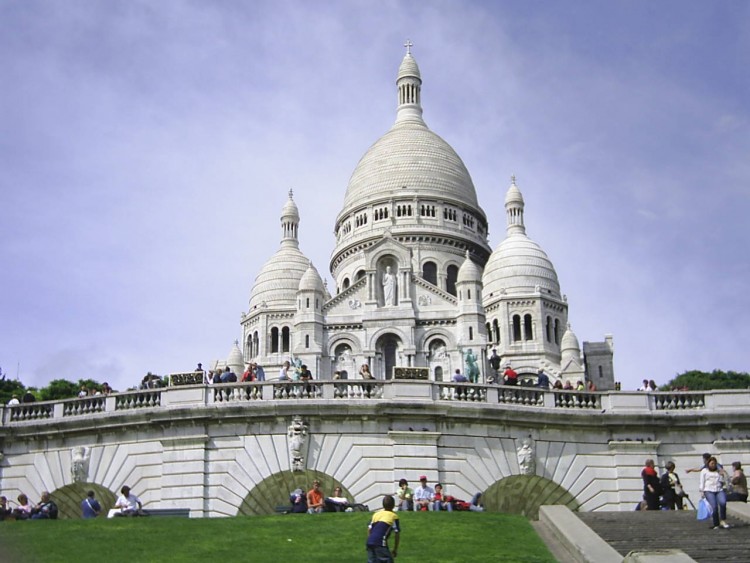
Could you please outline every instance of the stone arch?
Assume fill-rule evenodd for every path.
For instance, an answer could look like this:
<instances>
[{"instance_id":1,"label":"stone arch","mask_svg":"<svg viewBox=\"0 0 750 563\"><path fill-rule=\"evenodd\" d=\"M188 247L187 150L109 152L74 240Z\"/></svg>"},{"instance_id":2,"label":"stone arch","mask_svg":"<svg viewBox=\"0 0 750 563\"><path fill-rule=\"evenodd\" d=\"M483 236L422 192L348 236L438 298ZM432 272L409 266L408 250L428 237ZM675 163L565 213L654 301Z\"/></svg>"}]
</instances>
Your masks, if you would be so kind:
<instances>
[{"instance_id":1,"label":"stone arch","mask_svg":"<svg viewBox=\"0 0 750 563\"><path fill-rule=\"evenodd\" d=\"M328 357L334 357L336 349L341 345L344 344L349 346L353 355L362 355L362 350L358 340L347 335L340 335L331 339L328 343Z\"/></svg>"},{"instance_id":2,"label":"stone arch","mask_svg":"<svg viewBox=\"0 0 750 563\"><path fill-rule=\"evenodd\" d=\"M448 330L440 328L434 328L423 334L418 344L418 349L427 351L429 348L429 344L433 339L438 338L444 340L449 349L456 349L456 342L454 334Z\"/></svg>"},{"instance_id":3,"label":"stone arch","mask_svg":"<svg viewBox=\"0 0 750 563\"><path fill-rule=\"evenodd\" d=\"M274 514L277 507L290 505L289 494L298 488L306 492L312 488L312 482L316 479L320 481L324 496L331 496L335 487L340 485L344 495L353 502L357 502L342 483L328 474L312 469L297 472L287 471L278 472L266 478L250 490L239 507L237 515L261 515Z\"/></svg>"},{"instance_id":4,"label":"stone arch","mask_svg":"<svg viewBox=\"0 0 750 563\"><path fill-rule=\"evenodd\" d=\"M538 519L539 507L543 505L565 505L573 511L578 511L579 504L573 495L563 487L553 481L543 477L534 475L515 475L497 481L487 489L482 498L486 510L494 512L501 512L519 514L534 520Z\"/></svg>"},{"instance_id":5,"label":"stone arch","mask_svg":"<svg viewBox=\"0 0 750 563\"><path fill-rule=\"evenodd\" d=\"M102 508L103 515L106 516L107 510L115 505L116 498L116 494L102 486L94 483L80 483L76 482L65 486L51 492L51 497L57 505L59 510L58 519L81 519L82 515L80 506L82 501L86 498L88 491L93 491Z\"/></svg>"}]
</instances>

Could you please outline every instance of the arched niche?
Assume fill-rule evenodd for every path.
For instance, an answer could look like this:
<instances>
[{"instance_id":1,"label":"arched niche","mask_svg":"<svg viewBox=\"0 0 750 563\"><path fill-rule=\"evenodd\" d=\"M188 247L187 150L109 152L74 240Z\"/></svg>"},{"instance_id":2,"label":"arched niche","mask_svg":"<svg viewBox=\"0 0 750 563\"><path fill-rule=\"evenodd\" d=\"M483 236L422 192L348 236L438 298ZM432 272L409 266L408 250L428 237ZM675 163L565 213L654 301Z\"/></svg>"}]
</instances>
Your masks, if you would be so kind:
<instances>
[{"instance_id":1,"label":"arched niche","mask_svg":"<svg viewBox=\"0 0 750 563\"><path fill-rule=\"evenodd\" d=\"M237 515L266 515L275 513L276 507L290 505L289 494L298 488L306 492L312 488L312 482L317 479L321 484L321 489L325 497L331 496L335 487L340 486L345 497L355 504L357 502L343 485L343 484L328 474L312 469L296 472L284 471L269 476L253 488L247 495L240 506Z\"/></svg>"},{"instance_id":2,"label":"arched niche","mask_svg":"<svg viewBox=\"0 0 750 563\"><path fill-rule=\"evenodd\" d=\"M565 505L573 511L578 511L579 504L570 492L555 482L543 477L534 475L515 475L500 480L491 485L483 495L482 500L487 511L520 514L532 520L538 519L539 507L543 505Z\"/></svg>"},{"instance_id":3,"label":"arched niche","mask_svg":"<svg viewBox=\"0 0 750 563\"><path fill-rule=\"evenodd\" d=\"M113 507L116 501L116 494L100 485L92 483L73 483L51 492L51 499L57 504L59 512L58 519L82 519L81 503L87 496L88 491L94 491L95 496L102 508L102 517L106 517L107 510Z\"/></svg>"}]
</instances>

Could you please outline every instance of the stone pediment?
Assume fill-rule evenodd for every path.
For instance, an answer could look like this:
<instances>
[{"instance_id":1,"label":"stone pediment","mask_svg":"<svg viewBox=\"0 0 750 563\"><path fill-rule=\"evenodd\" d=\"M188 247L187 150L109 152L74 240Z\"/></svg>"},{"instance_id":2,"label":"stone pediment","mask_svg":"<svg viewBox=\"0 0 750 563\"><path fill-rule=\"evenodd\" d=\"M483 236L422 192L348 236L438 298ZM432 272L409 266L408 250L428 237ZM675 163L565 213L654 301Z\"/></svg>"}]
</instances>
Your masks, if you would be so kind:
<instances>
[{"instance_id":1,"label":"stone pediment","mask_svg":"<svg viewBox=\"0 0 750 563\"><path fill-rule=\"evenodd\" d=\"M417 276L412 276L412 281L414 285L414 296L413 301L417 310L426 311L433 309L438 310L443 309L447 306L452 307L457 307L457 298L421 278Z\"/></svg>"},{"instance_id":2,"label":"stone pediment","mask_svg":"<svg viewBox=\"0 0 750 563\"><path fill-rule=\"evenodd\" d=\"M411 249L392 238L389 232L386 232L382 239L373 245L365 251L366 259L366 268L370 270L375 270L381 257L385 255L392 255L396 257L402 269L411 266Z\"/></svg>"},{"instance_id":3,"label":"stone pediment","mask_svg":"<svg viewBox=\"0 0 750 563\"><path fill-rule=\"evenodd\" d=\"M347 289L341 292L330 300L324 305L323 310L326 315L347 315L355 313L361 313L367 296L366 278L364 277L357 281Z\"/></svg>"}]
</instances>

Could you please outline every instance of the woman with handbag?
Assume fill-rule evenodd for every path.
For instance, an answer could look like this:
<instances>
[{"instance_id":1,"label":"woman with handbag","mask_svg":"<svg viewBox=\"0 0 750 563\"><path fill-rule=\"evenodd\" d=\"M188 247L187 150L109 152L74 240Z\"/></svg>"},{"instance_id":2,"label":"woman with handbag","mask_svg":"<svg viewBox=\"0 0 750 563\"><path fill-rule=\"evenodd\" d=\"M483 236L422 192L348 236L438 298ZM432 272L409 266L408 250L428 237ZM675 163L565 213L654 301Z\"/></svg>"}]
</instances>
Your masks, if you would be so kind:
<instances>
[{"instance_id":1,"label":"woman with handbag","mask_svg":"<svg viewBox=\"0 0 750 563\"><path fill-rule=\"evenodd\" d=\"M717 459L712 456L708 461L705 468L701 470L699 488L702 498L706 498L712 509L713 529L726 528L731 528L726 521L726 494L724 490L725 484L725 473L723 469L719 470Z\"/></svg>"},{"instance_id":2,"label":"woman with handbag","mask_svg":"<svg viewBox=\"0 0 750 563\"><path fill-rule=\"evenodd\" d=\"M683 510L683 500L684 492L679 478L675 471L676 465L670 460L666 465L666 472L661 476L662 500L662 508L666 510Z\"/></svg>"}]
</instances>

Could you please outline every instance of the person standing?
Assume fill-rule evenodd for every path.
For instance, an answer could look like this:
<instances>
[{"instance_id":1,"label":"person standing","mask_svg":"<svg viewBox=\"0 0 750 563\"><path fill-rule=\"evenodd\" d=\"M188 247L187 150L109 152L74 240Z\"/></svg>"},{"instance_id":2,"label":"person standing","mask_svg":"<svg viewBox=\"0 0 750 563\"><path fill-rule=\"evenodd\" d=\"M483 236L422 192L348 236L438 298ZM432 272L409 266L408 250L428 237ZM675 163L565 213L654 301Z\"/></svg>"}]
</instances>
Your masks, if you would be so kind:
<instances>
[{"instance_id":1,"label":"person standing","mask_svg":"<svg viewBox=\"0 0 750 563\"><path fill-rule=\"evenodd\" d=\"M724 490L725 484L725 471L720 470L716 458L712 456L709 459L706 467L701 470L700 476L699 489L701 493L701 497L706 499L710 504L712 509L713 529L724 528L730 527L726 520L726 494Z\"/></svg>"},{"instance_id":2,"label":"person standing","mask_svg":"<svg viewBox=\"0 0 750 563\"><path fill-rule=\"evenodd\" d=\"M549 376L545 373L543 368L539 368L537 374L537 382L536 386L543 389L550 389L550 381Z\"/></svg>"},{"instance_id":3,"label":"person standing","mask_svg":"<svg viewBox=\"0 0 750 563\"><path fill-rule=\"evenodd\" d=\"M385 495L382 502L383 510L379 511L374 514L368 527L368 534L366 543L366 547L368 556L368 563L393 563L393 558L397 556L399 546L401 529L398 515L394 510L395 503L394 498L390 495ZM394 547L392 551L388 547L388 538L392 532L395 538Z\"/></svg>"},{"instance_id":4,"label":"person standing","mask_svg":"<svg viewBox=\"0 0 750 563\"><path fill-rule=\"evenodd\" d=\"M683 510L683 490L678 476L675 472L676 465L670 460L666 465L666 470L660 480L663 502L663 508L667 510Z\"/></svg>"},{"instance_id":5,"label":"person standing","mask_svg":"<svg viewBox=\"0 0 750 563\"><path fill-rule=\"evenodd\" d=\"M644 485L644 493L643 497L647 504L647 510L660 510L660 500L661 488L659 478L655 468L654 459L647 459L641 474Z\"/></svg>"},{"instance_id":6,"label":"person standing","mask_svg":"<svg viewBox=\"0 0 750 563\"><path fill-rule=\"evenodd\" d=\"M95 498L95 494L93 490L87 492L87 497L81 502L82 518L87 519L94 518L98 517L101 513L102 509L100 504Z\"/></svg>"}]
</instances>

